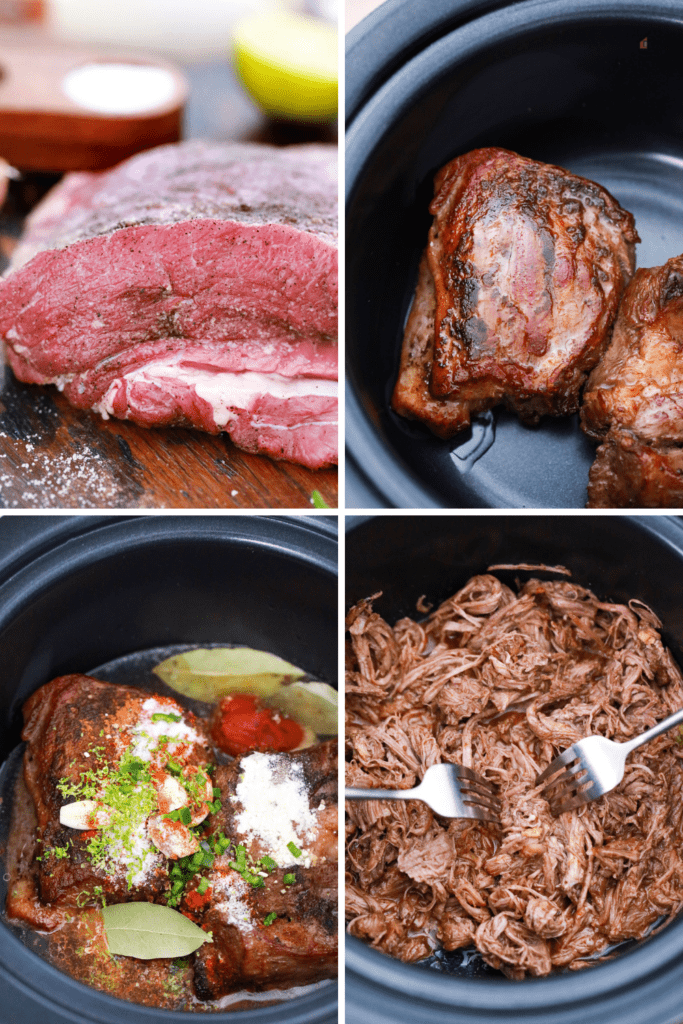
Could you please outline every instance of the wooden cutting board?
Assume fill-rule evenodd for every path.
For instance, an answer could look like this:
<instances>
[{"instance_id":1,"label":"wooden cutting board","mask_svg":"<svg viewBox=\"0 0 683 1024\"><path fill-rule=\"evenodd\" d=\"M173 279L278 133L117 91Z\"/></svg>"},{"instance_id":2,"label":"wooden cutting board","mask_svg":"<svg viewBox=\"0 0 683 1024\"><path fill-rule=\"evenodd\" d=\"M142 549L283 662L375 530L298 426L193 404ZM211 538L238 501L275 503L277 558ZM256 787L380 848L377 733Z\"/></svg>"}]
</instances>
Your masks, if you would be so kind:
<instances>
[{"instance_id":1,"label":"wooden cutting board","mask_svg":"<svg viewBox=\"0 0 683 1024\"><path fill-rule=\"evenodd\" d=\"M242 452L226 438L182 429L149 430L121 421L104 421L94 414L75 411L55 388L25 385L18 382L6 367L0 393L0 508L98 508L121 509L160 508L311 508L311 493L316 489L331 508L337 505L337 470L312 471L300 466Z\"/></svg>"}]
</instances>

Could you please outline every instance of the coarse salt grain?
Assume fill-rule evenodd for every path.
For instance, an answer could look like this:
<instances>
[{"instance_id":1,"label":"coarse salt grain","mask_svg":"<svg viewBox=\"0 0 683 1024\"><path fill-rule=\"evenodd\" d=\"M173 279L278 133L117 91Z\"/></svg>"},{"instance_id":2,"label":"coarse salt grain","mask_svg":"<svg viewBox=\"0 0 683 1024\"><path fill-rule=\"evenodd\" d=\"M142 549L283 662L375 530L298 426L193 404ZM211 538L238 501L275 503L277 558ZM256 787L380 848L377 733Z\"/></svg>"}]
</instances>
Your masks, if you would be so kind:
<instances>
[{"instance_id":1,"label":"coarse salt grain","mask_svg":"<svg viewBox=\"0 0 683 1024\"><path fill-rule=\"evenodd\" d=\"M315 815L310 811L308 794L301 765L296 761L274 754L255 752L242 759L240 780L234 792L243 809L235 818L238 829L252 841L258 841L280 867L291 865L299 861L288 848L288 842L300 849L318 833Z\"/></svg>"}]
</instances>

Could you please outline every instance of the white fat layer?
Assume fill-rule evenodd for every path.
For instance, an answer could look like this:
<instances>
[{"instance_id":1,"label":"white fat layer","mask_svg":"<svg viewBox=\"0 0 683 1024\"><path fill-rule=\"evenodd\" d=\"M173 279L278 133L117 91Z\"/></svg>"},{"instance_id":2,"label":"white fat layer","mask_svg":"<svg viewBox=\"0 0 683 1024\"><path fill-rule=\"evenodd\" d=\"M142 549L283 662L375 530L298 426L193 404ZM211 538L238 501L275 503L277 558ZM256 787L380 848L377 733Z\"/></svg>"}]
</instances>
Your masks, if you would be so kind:
<instances>
[{"instance_id":1,"label":"white fat layer","mask_svg":"<svg viewBox=\"0 0 683 1024\"><path fill-rule=\"evenodd\" d=\"M338 393L338 382L319 378L297 377L292 378L274 373L262 373L255 371L232 372L223 370L208 371L184 366L174 359L154 361L132 371L112 382L106 393L94 409L106 417L114 414L113 403L120 386L142 383L166 387L175 383L181 383L194 389L197 396L211 405L216 426L225 427L239 409L247 409L259 395L267 395L284 400L307 397L336 398Z\"/></svg>"},{"instance_id":2,"label":"white fat layer","mask_svg":"<svg viewBox=\"0 0 683 1024\"><path fill-rule=\"evenodd\" d=\"M287 848L290 842L301 851L317 834L317 816L310 810L308 793L301 765L293 759L274 754L256 752L242 759L240 779L235 791L236 798L244 809L235 817L237 828L253 842L255 841L282 867L306 861L305 854L298 858Z\"/></svg>"},{"instance_id":3,"label":"white fat layer","mask_svg":"<svg viewBox=\"0 0 683 1024\"><path fill-rule=\"evenodd\" d=\"M152 716L158 713L179 715L180 711L179 706L172 701L166 701L150 698L143 703L141 717L131 731L131 741L130 754L148 762L151 758L151 751L156 747L160 736L167 736L177 743L188 743L195 744L200 742L200 738L197 732L182 721L176 722L161 720L153 723ZM170 743L168 749L171 754L175 743Z\"/></svg>"}]
</instances>

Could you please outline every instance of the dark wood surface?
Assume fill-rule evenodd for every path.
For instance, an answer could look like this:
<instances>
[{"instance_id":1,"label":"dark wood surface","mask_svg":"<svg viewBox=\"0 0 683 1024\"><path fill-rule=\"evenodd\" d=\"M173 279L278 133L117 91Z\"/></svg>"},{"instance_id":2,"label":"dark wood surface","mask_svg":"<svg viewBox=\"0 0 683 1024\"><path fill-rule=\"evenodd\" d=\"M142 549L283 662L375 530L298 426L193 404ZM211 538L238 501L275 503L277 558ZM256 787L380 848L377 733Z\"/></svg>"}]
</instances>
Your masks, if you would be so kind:
<instances>
[{"instance_id":1,"label":"dark wood surface","mask_svg":"<svg viewBox=\"0 0 683 1024\"><path fill-rule=\"evenodd\" d=\"M0 508L128 509L157 508L312 508L311 495L316 489L331 508L338 507L337 469L314 471L295 465L241 452L224 434L216 437L185 429L148 430L122 421L104 421L98 416L73 410L56 388L20 384L5 366L0 391ZM336 141L335 127L299 127L268 123L241 90L227 60L183 67L190 82L190 96L185 115L185 137L261 141L277 144L311 141ZM0 270L5 266L20 232L25 215L56 178L31 172L10 184L9 194L0 212Z\"/></svg>"}]
</instances>

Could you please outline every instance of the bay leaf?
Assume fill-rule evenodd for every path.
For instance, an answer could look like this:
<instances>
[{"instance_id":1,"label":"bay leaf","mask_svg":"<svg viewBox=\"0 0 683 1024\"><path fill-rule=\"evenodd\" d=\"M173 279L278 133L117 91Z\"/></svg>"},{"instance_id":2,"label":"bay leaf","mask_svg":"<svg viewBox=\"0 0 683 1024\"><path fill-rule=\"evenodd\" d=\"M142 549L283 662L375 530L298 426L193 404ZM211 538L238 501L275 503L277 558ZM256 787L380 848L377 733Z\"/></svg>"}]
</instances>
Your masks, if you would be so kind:
<instances>
[{"instance_id":1,"label":"bay leaf","mask_svg":"<svg viewBox=\"0 0 683 1024\"><path fill-rule=\"evenodd\" d=\"M208 934L182 914L168 907L145 902L134 902L103 907L102 914L107 942L111 953L143 959L163 957L180 957L191 954L205 942L213 942Z\"/></svg>"},{"instance_id":2,"label":"bay leaf","mask_svg":"<svg viewBox=\"0 0 683 1024\"><path fill-rule=\"evenodd\" d=\"M272 654L244 647L230 648L197 649L168 658L153 670L169 687L185 696L210 703L215 703L223 697L235 692L253 694L260 697L266 697L276 692L284 681L301 679L305 674L301 669Z\"/></svg>"},{"instance_id":3,"label":"bay leaf","mask_svg":"<svg viewBox=\"0 0 683 1024\"><path fill-rule=\"evenodd\" d=\"M279 688L274 694L265 697L263 703L271 708L275 708L309 728L317 735L336 735L338 731L338 692L327 684L320 682L295 682L293 685Z\"/></svg>"}]
</instances>

